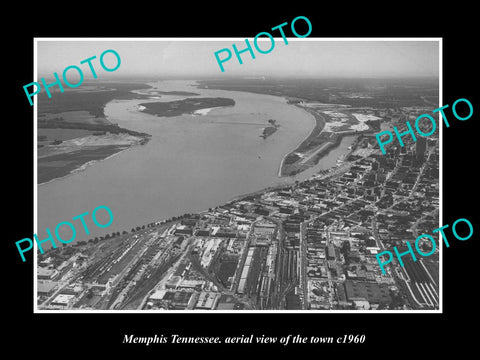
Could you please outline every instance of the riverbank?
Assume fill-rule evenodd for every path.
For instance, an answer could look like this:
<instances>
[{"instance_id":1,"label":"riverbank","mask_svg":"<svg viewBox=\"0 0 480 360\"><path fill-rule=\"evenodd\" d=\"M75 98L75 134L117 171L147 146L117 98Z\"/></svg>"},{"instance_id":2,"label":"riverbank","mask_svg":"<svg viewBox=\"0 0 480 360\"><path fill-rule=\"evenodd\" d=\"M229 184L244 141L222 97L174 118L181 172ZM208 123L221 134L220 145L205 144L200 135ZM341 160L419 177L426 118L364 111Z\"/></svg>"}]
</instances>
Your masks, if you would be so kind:
<instances>
[{"instance_id":1,"label":"riverbank","mask_svg":"<svg viewBox=\"0 0 480 360\"><path fill-rule=\"evenodd\" d=\"M190 98L167 102L159 102L139 103L138 109L142 112L160 117L175 117L184 114L193 114L197 113L202 114L201 109L210 109L218 107L235 106L235 101L231 99L217 97L219 98Z\"/></svg>"},{"instance_id":2,"label":"riverbank","mask_svg":"<svg viewBox=\"0 0 480 360\"><path fill-rule=\"evenodd\" d=\"M105 160L133 146L144 145L150 140L150 136L135 136L123 133L117 134L112 134L108 133L104 135L88 135L84 137L67 140L63 141L56 145L49 145L48 148L42 148L37 157L37 183L41 185L67 176L72 175L84 170L89 166L97 162Z\"/></svg>"},{"instance_id":3,"label":"riverbank","mask_svg":"<svg viewBox=\"0 0 480 360\"><path fill-rule=\"evenodd\" d=\"M106 119L104 111L105 105L114 99L145 99L147 95L135 93L137 91L150 89L151 85L139 83L115 83L96 83L80 89L66 91L63 96L52 99L39 98L37 121L37 184L45 184L60 178L80 172L96 162L105 160L133 146L146 144L151 138L150 134L139 132L124 128L113 122Z\"/></svg>"},{"instance_id":4,"label":"riverbank","mask_svg":"<svg viewBox=\"0 0 480 360\"><path fill-rule=\"evenodd\" d=\"M310 108L302 106L295 102L295 106L313 115L315 119L315 126L307 137L292 151L284 156L281 161L278 174L278 177L294 175L306 169L307 167L300 168L298 164L302 159L302 154L305 155L316 146L317 147L321 146L322 144L315 145L314 141L315 141L324 129L326 122L322 115Z\"/></svg>"},{"instance_id":5,"label":"riverbank","mask_svg":"<svg viewBox=\"0 0 480 360\"><path fill-rule=\"evenodd\" d=\"M339 146L344 138L348 136L354 136L372 132L373 131L374 123L379 118L370 114L352 113L344 111L322 109L322 113L313 107L305 106L295 103L295 106L299 107L313 115L316 122L315 127L309 135L295 150L284 156L279 167L278 177L296 175L318 164L321 159L327 155L332 150Z\"/></svg>"},{"instance_id":6,"label":"riverbank","mask_svg":"<svg viewBox=\"0 0 480 360\"><path fill-rule=\"evenodd\" d=\"M38 223L44 228L54 226L62 219L75 216L96 204L107 204L114 212L115 220L111 231L131 228L137 224L199 211L224 203L238 194L244 194L283 182L294 182L297 178L277 178L278 166L284 154L297 146L311 131L314 125L312 116L298 108L287 104L283 98L249 93L208 89L198 91L201 98L229 98L235 100L235 106L218 108L203 116L188 115L160 118L138 111L139 104L159 101L151 98L145 91L146 99L116 100L109 102L105 107L105 118L119 127L153 135L147 145L134 147L129 151L122 151L100 164L89 166L79 174L38 187ZM152 91L195 91L191 81L171 81L152 84ZM268 119L275 119L281 128L265 140L259 137L264 127L269 126ZM302 180L304 174L298 174L298 180ZM101 233L92 231L92 237Z\"/></svg>"}]
</instances>

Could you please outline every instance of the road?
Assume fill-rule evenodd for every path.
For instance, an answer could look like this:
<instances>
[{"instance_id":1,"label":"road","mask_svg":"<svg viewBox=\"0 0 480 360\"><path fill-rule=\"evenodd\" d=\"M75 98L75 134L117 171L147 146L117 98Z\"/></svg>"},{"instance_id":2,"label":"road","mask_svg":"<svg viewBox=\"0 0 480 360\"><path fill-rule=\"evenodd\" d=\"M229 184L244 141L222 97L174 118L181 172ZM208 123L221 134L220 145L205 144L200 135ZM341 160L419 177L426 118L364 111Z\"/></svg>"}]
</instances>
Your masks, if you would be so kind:
<instances>
[{"instance_id":1,"label":"road","mask_svg":"<svg viewBox=\"0 0 480 360\"><path fill-rule=\"evenodd\" d=\"M306 242L305 233L307 222L300 223L300 252L299 250L300 256L300 281L302 292L302 309L305 310L309 308L308 299L307 276L306 269L306 260L307 246Z\"/></svg>"}]
</instances>

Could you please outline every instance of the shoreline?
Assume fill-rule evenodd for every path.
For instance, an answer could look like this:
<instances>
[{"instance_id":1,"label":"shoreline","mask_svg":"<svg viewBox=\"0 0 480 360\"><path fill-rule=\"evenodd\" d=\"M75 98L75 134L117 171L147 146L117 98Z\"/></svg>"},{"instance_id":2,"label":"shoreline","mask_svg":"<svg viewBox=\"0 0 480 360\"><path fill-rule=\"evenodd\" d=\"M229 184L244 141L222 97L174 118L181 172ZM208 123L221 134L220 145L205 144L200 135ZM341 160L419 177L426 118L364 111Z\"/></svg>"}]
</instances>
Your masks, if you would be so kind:
<instances>
[{"instance_id":1,"label":"shoreline","mask_svg":"<svg viewBox=\"0 0 480 360\"><path fill-rule=\"evenodd\" d=\"M138 146L146 145L149 141L151 137L146 137L140 138L139 142L129 145L104 145L107 146L119 146L117 147L126 146L120 149L109 155L103 158L89 160L77 167L71 170L64 175L56 177L40 183L37 181L37 186L45 185L53 182L59 180L78 174L84 171L93 165L109 159L114 157L122 152L126 151ZM37 159L37 178L38 180L38 157Z\"/></svg>"},{"instance_id":2,"label":"shoreline","mask_svg":"<svg viewBox=\"0 0 480 360\"><path fill-rule=\"evenodd\" d=\"M215 98L211 97L191 98L187 97L186 99L163 102L151 102L138 104L138 108L142 107L141 112L158 117L176 117L184 115L188 115L199 116L204 115L211 111L212 109L217 108L230 107L235 106L235 100L228 98L217 97Z\"/></svg>"},{"instance_id":3,"label":"shoreline","mask_svg":"<svg viewBox=\"0 0 480 360\"><path fill-rule=\"evenodd\" d=\"M334 141L327 141L316 147L316 149L309 155L309 159L304 164L300 164L299 169L295 169L287 175L284 172L286 166L284 163L286 158L292 154L296 153L301 148L303 144L308 142L312 138L320 135L323 131L327 123L322 115L314 111L310 111L297 103L293 104L314 116L316 123L314 128L308 136L292 151L283 157L280 163L278 173L278 177L288 177L297 175L317 165L323 157L327 156L329 152L333 150L339 146L345 137L352 136L357 138L363 134L365 134L375 131L372 127L364 122L360 121L360 123L366 125L368 129L360 130L342 131L333 133ZM302 160L299 159L291 165L299 164ZM317 130L318 132L316 135L312 136ZM319 126L320 121L324 122Z\"/></svg>"},{"instance_id":4,"label":"shoreline","mask_svg":"<svg viewBox=\"0 0 480 360\"><path fill-rule=\"evenodd\" d=\"M115 123L106 119L104 111L107 104L112 101L135 98L141 95L136 91L147 90L153 87L146 82L136 83L134 87L131 83L118 82L119 85L114 89L108 89L109 96L104 97L92 96L94 103L96 112L92 112L92 109L73 110L70 108L64 110L67 114L76 111L84 111L89 114L88 119L93 116L95 121L98 117L102 122L80 121L77 118L72 121L66 121L61 117L56 119L58 111L51 112L51 108L43 109L42 113L38 109L38 114L37 129L71 129L88 130L92 132L101 132L100 137L105 135L118 136L128 136L137 138L130 143L116 144L114 140L113 143L108 143L108 139L102 144L69 144L70 150L38 157L38 152L35 160L36 176L36 186L44 185L79 173L98 162L106 160L121 152L129 149L134 146L146 144L153 137L149 134L140 132L125 128L120 127ZM46 162L43 166L48 168L47 172L54 172L53 177L44 175L42 171L42 177L47 177L46 181L39 182L39 159ZM48 164L47 157L64 155L66 159L52 160L53 162L57 161L65 163L58 165ZM97 147L92 151L100 150L109 154L89 154L94 146ZM39 115L52 114L53 118L48 121ZM79 157L71 154L79 154L86 157L85 162L79 161ZM61 143L71 142L76 139L81 139L86 137L80 137L62 141ZM102 90L98 91L98 84L94 84L95 92L103 94ZM110 96L110 92L116 93Z\"/></svg>"},{"instance_id":5,"label":"shoreline","mask_svg":"<svg viewBox=\"0 0 480 360\"><path fill-rule=\"evenodd\" d=\"M278 176L286 182L279 184L272 184L261 189L234 196L230 199L219 204L210 206L213 208L224 206L236 201L240 201L251 196L260 196L271 191L288 188L294 186L295 183L294 178L295 175L302 174L301 173L284 176ZM142 143L138 143L129 146L101 159L88 161L80 166L80 167L71 171L63 176L55 178L43 183L37 183L37 186L44 185L54 181L63 179L80 173L96 163L106 160L124 151L132 148L136 145L140 145ZM308 181L316 177L329 177L334 175L338 168L334 165L323 171L317 171L306 178L298 182L301 183ZM293 151L294 151L309 138L316 129L318 123L316 118L314 115L315 124L307 137L299 142ZM203 209L192 213L200 214L204 212L208 212L208 208ZM144 137L143 141L148 140L142 144L147 144L151 137ZM160 218L155 221L160 222L166 220L165 218ZM282 165L284 160L288 155L287 153L279 164ZM287 99L279 96L270 95L288 101ZM303 107L297 106L305 111L313 115ZM311 168L311 166L302 171L302 172ZM341 136L340 140L344 138ZM330 146L328 150L332 149ZM341 141L337 142L340 144Z\"/></svg>"},{"instance_id":6,"label":"shoreline","mask_svg":"<svg viewBox=\"0 0 480 360\"><path fill-rule=\"evenodd\" d=\"M325 124L320 120L311 112L304 107L296 104L289 103L287 97L269 94L264 95L282 99L282 101L289 105L294 105L313 116L315 121L312 129L304 139L300 140L293 151L297 149L314 134L323 130ZM123 151L127 150L138 144L134 144L118 151L104 158L96 160L87 161L79 167L62 176L37 184L37 186L42 185L74 175L78 174L87 169L94 164L108 159L118 154ZM250 196L253 194L260 194L280 188L284 188L293 185L288 183L284 183L282 184L273 184L267 187L249 193L238 195L234 195L232 200L227 201L226 203L233 201L236 199L241 199ZM281 175L280 173L285 159L292 151L283 156L279 168L279 178L282 178L286 181L299 174L286 175ZM210 111L219 107L214 107L210 108L204 108ZM319 174L314 174L308 177L309 179L313 176L317 176ZM152 137L143 138L147 140L144 144ZM310 166L304 170L306 170L312 167ZM247 92L245 91L237 90L241 92ZM329 170L334 168L333 165Z\"/></svg>"},{"instance_id":7,"label":"shoreline","mask_svg":"<svg viewBox=\"0 0 480 360\"><path fill-rule=\"evenodd\" d=\"M288 174L283 174L284 166L284 162L286 158L290 155L294 153L309 139L310 139L317 130L319 135L325 127L326 121L318 114L310 112L306 108L296 103L292 105L299 108L313 116L315 120L315 124L311 132L307 136L307 137L300 142L295 148L295 149L284 155L280 163L277 177L288 177L292 176L292 174L286 175ZM316 115L320 116L323 121L324 121L323 126L320 122ZM288 99L284 98L287 102L288 104ZM309 167L303 171L307 170Z\"/></svg>"}]
</instances>

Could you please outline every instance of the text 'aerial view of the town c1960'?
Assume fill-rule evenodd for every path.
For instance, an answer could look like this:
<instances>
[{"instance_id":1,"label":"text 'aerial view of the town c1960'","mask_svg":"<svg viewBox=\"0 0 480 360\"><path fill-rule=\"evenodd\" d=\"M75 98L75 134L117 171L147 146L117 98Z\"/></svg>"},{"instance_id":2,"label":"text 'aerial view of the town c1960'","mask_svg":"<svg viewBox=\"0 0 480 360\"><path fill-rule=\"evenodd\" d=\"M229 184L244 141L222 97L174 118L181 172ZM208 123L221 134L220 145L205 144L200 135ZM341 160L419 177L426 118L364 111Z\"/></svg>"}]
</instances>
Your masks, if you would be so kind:
<instances>
[{"instance_id":1,"label":"text 'aerial view of the town c1960'","mask_svg":"<svg viewBox=\"0 0 480 360\"><path fill-rule=\"evenodd\" d=\"M51 99L43 92L36 96L37 228L38 239L48 238L46 228L53 230L59 223L101 206L108 206L114 217L108 229L95 226L90 215L84 218L89 235L77 219L75 241L52 248L48 241L36 255L36 310L41 311L243 311L398 311L439 310L441 286L439 248L428 258L403 257L404 267L394 260L382 272L375 255L396 246L401 253L407 250L406 243L439 227L439 131L428 137L403 136L404 146L393 140L382 155L375 134L385 130L406 132L406 122L439 107L439 40L292 41L286 46L280 38L273 53L252 58L243 53L243 65L233 58L221 73L212 53L242 41L195 40L187 41L120 41L37 40L37 70L45 79L67 66L112 48L121 56L121 67L109 74L97 64L97 79L86 71L83 84L75 88L51 87ZM61 226L59 236L69 240L71 228ZM432 250L432 243L421 243L424 254Z\"/></svg>"}]
</instances>

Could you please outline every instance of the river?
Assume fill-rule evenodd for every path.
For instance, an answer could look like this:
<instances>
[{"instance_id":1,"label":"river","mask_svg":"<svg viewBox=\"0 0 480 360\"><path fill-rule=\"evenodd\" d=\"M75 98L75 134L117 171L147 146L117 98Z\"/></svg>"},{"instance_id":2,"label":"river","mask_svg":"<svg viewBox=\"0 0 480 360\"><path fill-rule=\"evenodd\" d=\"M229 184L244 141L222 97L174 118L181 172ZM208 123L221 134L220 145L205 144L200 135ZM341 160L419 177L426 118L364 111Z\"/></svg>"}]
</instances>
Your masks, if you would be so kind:
<instances>
[{"instance_id":1,"label":"river","mask_svg":"<svg viewBox=\"0 0 480 360\"><path fill-rule=\"evenodd\" d=\"M139 92L170 91L186 91L198 93L203 97L224 97L234 99L234 107L215 108L203 115L185 115L174 117L159 117L140 112L138 104L147 102L179 100L186 97L165 95L147 100L113 100L105 106L105 114L108 119L122 127L151 134L153 138L145 145L131 148L90 166L78 173L38 186L38 232L40 240L46 237L45 227L53 231L59 222L67 221L100 205L106 205L111 209L114 217L112 225L104 229L96 227L89 216L85 217L90 234L85 234L80 221L76 219L77 240L87 240L92 237L125 230L129 231L134 227L187 213L193 213L223 204L236 196L260 190L272 185L306 179L319 170L334 166L338 157L346 152L354 137L345 137L340 145L323 158L318 165L294 177L278 178L278 168L283 156L293 150L313 129L315 121L311 114L295 106L287 104L285 99L280 97L242 92L196 88L193 81L164 81L149 84L154 88ZM274 134L266 139L260 137L270 118L275 120L281 126ZM59 228L61 237L68 239L71 234L67 225ZM99 223L108 223L108 217L105 213L98 211Z\"/></svg>"}]
</instances>

